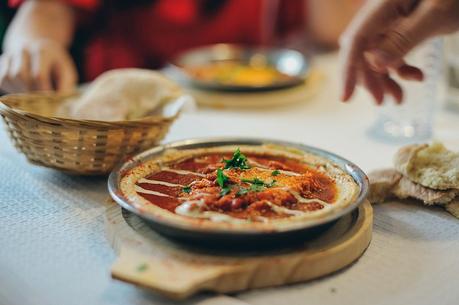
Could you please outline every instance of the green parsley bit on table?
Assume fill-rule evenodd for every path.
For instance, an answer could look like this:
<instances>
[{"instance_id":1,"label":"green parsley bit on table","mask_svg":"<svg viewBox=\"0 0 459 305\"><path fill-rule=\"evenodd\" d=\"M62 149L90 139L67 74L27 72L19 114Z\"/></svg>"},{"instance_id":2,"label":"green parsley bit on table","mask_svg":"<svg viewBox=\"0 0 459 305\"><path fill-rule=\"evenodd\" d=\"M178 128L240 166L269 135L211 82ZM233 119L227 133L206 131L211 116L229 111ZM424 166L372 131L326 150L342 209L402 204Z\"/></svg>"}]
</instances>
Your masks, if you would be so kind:
<instances>
[{"instance_id":1,"label":"green parsley bit on table","mask_svg":"<svg viewBox=\"0 0 459 305\"><path fill-rule=\"evenodd\" d=\"M143 272L148 269L148 265L145 263L143 263L137 266L137 271L139 272Z\"/></svg>"}]
</instances>

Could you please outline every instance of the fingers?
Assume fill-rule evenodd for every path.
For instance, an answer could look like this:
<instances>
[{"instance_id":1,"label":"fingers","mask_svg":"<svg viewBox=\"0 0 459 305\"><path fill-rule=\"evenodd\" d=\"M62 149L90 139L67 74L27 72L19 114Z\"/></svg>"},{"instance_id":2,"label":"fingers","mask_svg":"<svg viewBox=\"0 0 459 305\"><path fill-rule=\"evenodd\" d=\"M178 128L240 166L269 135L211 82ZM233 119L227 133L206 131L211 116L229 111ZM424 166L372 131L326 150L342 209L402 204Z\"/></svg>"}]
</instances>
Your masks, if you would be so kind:
<instances>
[{"instance_id":1,"label":"fingers","mask_svg":"<svg viewBox=\"0 0 459 305\"><path fill-rule=\"evenodd\" d=\"M382 82L384 87L384 91L392 96L397 104L401 104L403 99L403 93L402 89L399 84L389 77L389 75L384 75L382 79Z\"/></svg>"},{"instance_id":2,"label":"fingers","mask_svg":"<svg viewBox=\"0 0 459 305\"><path fill-rule=\"evenodd\" d=\"M377 105L381 105L384 101L385 96L388 95L392 96L397 104L401 104L403 99L403 91L400 85L389 76L389 74L381 74L373 71L367 67L362 69L362 82L363 86L368 90L373 97Z\"/></svg>"},{"instance_id":3,"label":"fingers","mask_svg":"<svg viewBox=\"0 0 459 305\"><path fill-rule=\"evenodd\" d=\"M342 50L340 56L341 56L342 70L341 72L343 81L342 84L342 91L341 100L345 102L349 100L352 96L356 86L357 82L357 75L359 66L363 61L359 58L360 54L360 45L356 44Z\"/></svg>"},{"instance_id":4,"label":"fingers","mask_svg":"<svg viewBox=\"0 0 459 305\"><path fill-rule=\"evenodd\" d=\"M14 92L22 92L30 90L30 58L28 52L22 51L17 54L3 54L0 60L0 89L5 92L9 93Z\"/></svg>"},{"instance_id":5,"label":"fingers","mask_svg":"<svg viewBox=\"0 0 459 305\"><path fill-rule=\"evenodd\" d=\"M372 50L372 65L376 70L381 71L389 67L395 69L399 68L404 56L416 46L426 39L431 37L436 31L434 24L435 24L437 16L431 12L431 1L422 1L407 18L401 18L398 22L394 24L385 32L384 37L378 44L377 49ZM419 71L416 71L413 77L419 77ZM412 75L411 72L415 72L412 70L407 74Z\"/></svg>"},{"instance_id":6,"label":"fingers","mask_svg":"<svg viewBox=\"0 0 459 305\"><path fill-rule=\"evenodd\" d=\"M368 90L375 100L376 104L380 105L383 101L384 97L384 85L382 81L382 75L375 73L372 71L365 65L362 69L362 82L364 87Z\"/></svg>"},{"instance_id":7,"label":"fingers","mask_svg":"<svg viewBox=\"0 0 459 305\"><path fill-rule=\"evenodd\" d=\"M52 88L50 78L50 59L42 52L33 52L31 53L26 50L22 50L11 54L3 54L0 60L0 89L5 92L9 93L30 91L31 90L51 90Z\"/></svg>"},{"instance_id":8,"label":"fingers","mask_svg":"<svg viewBox=\"0 0 459 305\"><path fill-rule=\"evenodd\" d=\"M395 18L397 13L395 9L394 1L369 1L357 14L340 39L342 75L342 92L341 97L342 101L346 101L350 99L355 89L357 82L358 67L362 67L364 52L368 44L371 37L376 33L380 32L382 28L386 27L388 23L387 21ZM366 86L374 87L374 77L369 76L369 72L363 71L363 79L367 82Z\"/></svg>"},{"instance_id":9,"label":"fingers","mask_svg":"<svg viewBox=\"0 0 459 305\"><path fill-rule=\"evenodd\" d=\"M423 81L424 77L423 71L419 69L419 68L405 64L402 65L396 69L397 74L402 78L406 80L421 81Z\"/></svg>"},{"instance_id":10,"label":"fingers","mask_svg":"<svg viewBox=\"0 0 459 305\"><path fill-rule=\"evenodd\" d=\"M404 62L403 57L418 44L435 34L435 24L438 20L439 13L432 13L432 1L406 0L375 0L369 2L358 14L341 39L342 73L343 84L341 100L345 101L349 100L359 82L371 93L377 104L381 104L386 93L393 96L396 102L400 103L403 98L402 89L396 81L389 77L389 73L393 71L402 79L419 81L423 80L423 74L421 70Z\"/></svg>"},{"instance_id":11,"label":"fingers","mask_svg":"<svg viewBox=\"0 0 459 305\"><path fill-rule=\"evenodd\" d=\"M17 56L12 57L9 73L9 77L14 83L15 91L20 92L31 90L30 60L29 52L25 50L21 50Z\"/></svg>"},{"instance_id":12,"label":"fingers","mask_svg":"<svg viewBox=\"0 0 459 305\"><path fill-rule=\"evenodd\" d=\"M416 81L422 81L424 78L423 72L419 68L406 64L403 58L393 62L392 65L394 67L385 66L381 66L377 64L375 58L375 54L379 54L379 50L374 49L369 51L365 52L365 60L366 62L372 70L378 73L384 74L388 74L390 70L395 71L401 79Z\"/></svg>"},{"instance_id":13,"label":"fingers","mask_svg":"<svg viewBox=\"0 0 459 305\"><path fill-rule=\"evenodd\" d=\"M381 105L384 101L384 99L387 94L392 96L397 104L401 103L403 99L403 92L401 86L394 80L390 77L389 73L380 73L373 70L370 67L365 61L360 64L362 65L355 70L360 72L358 80L373 97L377 105ZM414 67L406 65L402 65L402 69L412 69L416 71L416 73L421 70Z\"/></svg>"},{"instance_id":14,"label":"fingers","mask_svg":"<svg viewBox=\"0 0 459 305\"><path fill-rule=\"evenodd\" d=\"M398 11L397 6L402 5L400 4L408 1L396 1L388 0L384 1L380 0L375 0L373 1L367 1L365 5L361 8L347 28L344 32L340 39L340 46L344 46L349 44L353 44L359 41L368 40L369 36L380 32L389 25L387 21L394 21L398 16Z\"/></svg>"},{"instance_id":15,"label":"fingers","mask_svg":"<svg viewBox=\"0 0 459 305\"><path fill-rule=\"evenodd\" d=\"M4 92L8 93L14 91L13 88L12 84L10 80L9 73L11 62L11 58L7 54L3 54L0 58L0 89Z\"/></svg>"},{"instance_id":16,"label":"fingers","mask_svg":"<svg viewBox=\"0 0 459 305\"><path fill-rule=\"evenodd\" d=\"M55 89L61 92L68 92L73 90L77 80L77 75L75 66L67 50L63 47L55 42L46 40L31 42L19 49L13 49L3 54L0 58L0 89L8 93L34 90L47 91Z\"/></svg>"},{"instance_id":17,"label":"fingers","mask_svg":"<svg viewBox=\"0 0 459 305\"><path fill-rule=\"evenodd\" d=\"M50 59L44 51L38 51L33 54L31 61L31 67L33 82L32 86L33 90L41 90L45 91L52 90L51 77L51 63Z\"/></svg>"},{"instance_id":18,"label":"fingers","mask_svg":"<svg viewBox=\"0 0 459 305\"><path fill-rule=\"evenodd\" d=\"M75 66L70 58L64 58L55 64L53 68L54 72L53 74L55 79L56 88L59 93L70 93L74 91L77 80L77 75Z\"/></svg>"}]
</instances>

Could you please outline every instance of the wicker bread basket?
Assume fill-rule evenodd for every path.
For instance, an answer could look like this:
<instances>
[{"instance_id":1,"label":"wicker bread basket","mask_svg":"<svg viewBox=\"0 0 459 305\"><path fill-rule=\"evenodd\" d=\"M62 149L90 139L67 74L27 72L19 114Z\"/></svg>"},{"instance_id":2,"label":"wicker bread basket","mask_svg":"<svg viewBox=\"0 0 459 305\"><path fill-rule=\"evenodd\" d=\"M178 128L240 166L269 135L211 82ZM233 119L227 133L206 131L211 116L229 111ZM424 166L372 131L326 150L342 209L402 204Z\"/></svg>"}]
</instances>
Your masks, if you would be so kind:
<instances>
[{"instance_id":1,"label":"wicker bread basket","mask_svg":"<svg viewBox=\"0 0 459 305\"><path fill-rule=\"evenodd\" d=\"M111 122L90 120L78 120L58 117L54 116L60 104L68 97L50 93L37 93L35 94L17 94L0 97L0 113L3 118L9 134L17 149L26 155L27 159L32 163L76 174L87 175L99 175L106 174L121 160L134 153L156 145L165 135L180 111L180 106L168 116L149 116L136 120Z\"/></svg>"}]
</instances>

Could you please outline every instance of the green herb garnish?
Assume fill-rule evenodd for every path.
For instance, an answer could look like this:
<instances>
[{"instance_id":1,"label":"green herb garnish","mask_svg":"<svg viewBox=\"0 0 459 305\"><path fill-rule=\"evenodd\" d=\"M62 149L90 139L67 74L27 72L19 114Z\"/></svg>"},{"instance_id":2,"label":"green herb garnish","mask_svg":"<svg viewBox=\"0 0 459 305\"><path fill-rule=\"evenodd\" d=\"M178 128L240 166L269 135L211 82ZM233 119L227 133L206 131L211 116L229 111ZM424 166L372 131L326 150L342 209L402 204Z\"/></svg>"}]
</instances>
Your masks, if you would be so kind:
<instances>
[{"instance_id":1,"label":"green herb garnish","mask_svg":"<svg viewBox=\"0 0 459 305\"><path fill-rule=\"evenodd\" d=\"M235 152L233 154L232 159L229 160L223 159L223 161L225 164L224 169L236 168L243 169L249 169L250 167L248 163L247 157L243 154L241 153L239 148L237 148Z\"/></svg>"},{"instance_id":2,"label":"green herb garnish","mask_svg":"<svg viewBox=\"0 0 459 305\"><path fill-rule=\"evenodd\" d=\"M228 194L231 190L231 186L225 186L227 187L223 187L220 192L220 196L224 196Z\"/></svg>"},{"instance_id":3,"label":"green herb garnish","mask_svg":"<svg viewBox=\"0 0 459 305\"><path fill-rule=\"evenodd\" d=\"M222 196L224 196L228 194L231 190L231 186L228 185L229 178L224 174L222 169L217 169L217 182L221 189L220 194Z\"/></svg>"},{"instance_id":4,"label":"green herb garnish","mask_svg":"<svg viewBox=\"0 0 459 305\"><path fill-rule=\"evenodd\" d=\"M190 193L191 191L191 187L190 186L186 186L182 188L182 191L186 193Z\"/></svg>"},{"instance_id":5,"label":"green herb garnish","mask_svg":"<svg viewBox=\"0 0 459 305\"><path fill-rule=\"evenodd\" d=\"M238 197L242 196L246 194L251 190L249 188L240 187L237 193L236 194L237 198Z\"/></svg>"},{"instance_id":6,"label":"green herb garnish","mask_svg":"<svg viewBox=\"0 0 459 305\"><path fill-rule=\"evenodd\" d=\"M269 188L274 186L276 182L276 180L272 180L271 182L265 182L262 180L258 178L253 178L255 179L241 179L242 182L251 183L249 184L256 185L266 187L268 187Z\"/></svg>"},{"instance_id":7,"label":"green herb garnish","mask_svg":"<svg viewBox=\"0 0 459 305\"><path fill-rule=\"evenodd\" d=\"M244 182L256 185L264 185L264 181L262 181L262 180L258 178L253 178L255 179L241 179L242 182Z\"/></svg>"},{"instance_id":8,"label":"green herb garnish","mask_svg":"<svg viewBox=\"0 0 459 305\"><path fill-rule=\"evenodd\" d=\"M265 188L265 186L264 185L256 184L252 184L249 188L249 192L260 192L264 190Z\"/></svg>"},{"instance_id":9,"label":"green herb garnish","mask_svg":"<svg viewBox=\"0 0 459 305\"><path fill-rule=\"evenodd\" d=\"M148 265L145 263L141 264L137 266L137 271L139 272L143 272L148 269Z\"/></svg>"},{"instance_id":10,"label":"green herb garnish","mask_svg":"<svg viewBox=\"0 0 459 305\"><path fill-rule=\"evenodd\" d=\"M276 180L272 180L271 182L267 183L265 183L265 186L269 188L273 187L274 185L275 187Z\"/></svg>"},{"instance_id":11,"label":"green herb garnish","mask_svg":"<svg viewBox=\"0 0 459 305\"><path fill-rule=\"evenodd\" d=\"M280 171L279 170L276 170L272 171L271 175L274 176L276 176L280 174Z\"/></svg>"},{"instance_id":12,"label":"green herb garnish","mask_svg":"<svg viewBox=\"0 0 459 305\"><path fill-rule=\"evenodd\" d=\"M250 187L246 188L241 186L239 190L236 194L236 196L242 196L248 193L249 192L260 192L264 190L266 188L270 188L274 186L276 182L276 180L272 180L272 181L268 183L258 178L253 178L255 179L241 179L242 182L249 183Z\"/></svg>"},{"instance_id":13,"label":"green herb garnish","mask_svg":"<svg viewBox=\"0 0 459 305\"><path fill-rule=\"evenodd\" d=\"M224 174L222 169L217 169L217 182L221 188L225 187L225 185L227 182L229 178Z\"/></svg>"}]
</instances>

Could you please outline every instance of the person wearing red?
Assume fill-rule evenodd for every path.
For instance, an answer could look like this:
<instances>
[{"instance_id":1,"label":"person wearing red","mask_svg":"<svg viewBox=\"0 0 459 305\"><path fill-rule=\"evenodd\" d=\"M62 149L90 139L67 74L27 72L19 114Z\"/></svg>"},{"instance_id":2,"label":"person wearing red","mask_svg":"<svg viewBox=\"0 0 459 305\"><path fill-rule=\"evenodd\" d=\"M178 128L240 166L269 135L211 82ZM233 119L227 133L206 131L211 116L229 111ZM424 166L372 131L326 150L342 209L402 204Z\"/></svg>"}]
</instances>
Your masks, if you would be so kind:
<instances>
[{"instance_id":1,"label":"person wearing red","mask_svg":"<svg viewBox=\"0 0 459 305\"><path fill-rule=\"evenodd\" d=\"M55 90L66 92L73 90L78 80L85 82L90 81L106 70L126 67L159 68L180 52L193 47L223 42L250 45L278 45L282 39L294 33L302 33L307 26L323 43L334 45L341 31L362 0L354 0L345 5L341 1L331 0L195 0L66 0L28 1L10 0L10 5L19 9L5 36L4 43L4 52L0 58L0 90L7 92L17 92L33 90ZM340 6L332 6L332 2L341 2Z\"/></svg>"}]
</instances>

